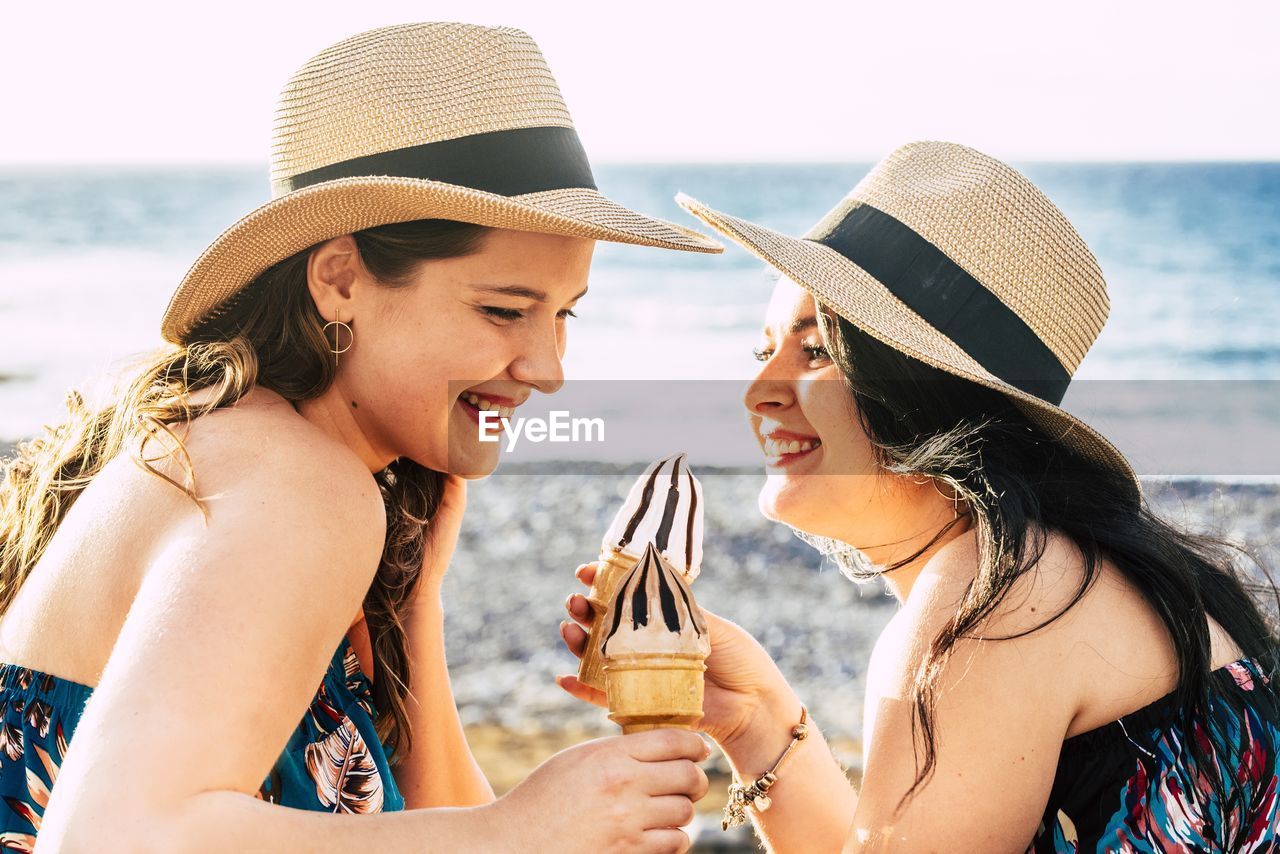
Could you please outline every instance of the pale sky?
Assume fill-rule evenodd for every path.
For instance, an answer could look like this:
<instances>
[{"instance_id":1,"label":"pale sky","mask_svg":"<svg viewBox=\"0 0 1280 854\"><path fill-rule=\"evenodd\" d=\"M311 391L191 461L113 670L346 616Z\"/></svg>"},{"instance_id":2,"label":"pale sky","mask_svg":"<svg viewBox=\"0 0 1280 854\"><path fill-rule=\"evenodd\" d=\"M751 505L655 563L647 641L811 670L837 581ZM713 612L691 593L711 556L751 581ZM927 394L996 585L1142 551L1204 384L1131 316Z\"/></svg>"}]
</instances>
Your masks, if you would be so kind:
<instances>
[{"instance_id":1,"label":"pale sky","mask_svg":"<svg viewBox=\"0 0 1280 854\"><path fill-rule=\"evenodd\" d=\"M453 20L519 26L540 42L593 161L871 161L913 138L959 141L1008 160L1280 159L1280 5L1271 0L1235 0L1229 3L1082 0L1070 4L976 0L941 2L715 2L652 0L643 3L480 0L317 2L81 3L10 3L4 13L0 73L6 82L0 162L267 162L275 97L293 70L323 48L358 31L414 20Z\"/></svg>"}]
</instances>

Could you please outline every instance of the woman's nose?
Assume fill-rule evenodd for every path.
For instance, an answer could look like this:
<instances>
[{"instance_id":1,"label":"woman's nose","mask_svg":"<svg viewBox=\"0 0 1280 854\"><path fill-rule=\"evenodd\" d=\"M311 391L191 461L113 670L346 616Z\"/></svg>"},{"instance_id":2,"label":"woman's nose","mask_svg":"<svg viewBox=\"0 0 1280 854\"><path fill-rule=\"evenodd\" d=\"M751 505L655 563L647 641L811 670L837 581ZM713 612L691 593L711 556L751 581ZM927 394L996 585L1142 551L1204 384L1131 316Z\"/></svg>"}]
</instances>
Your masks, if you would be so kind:
<instances>
[{"instance_id":1,"label":"woman's nose","mask_svg":"<svg viewBox=\"0 0 1280 854\"><path fill-rule=\"evenodd\" d=\"M771 359L763 364L756 376L750 383L744 395L743 402L749 413L753 415L761 415L780 408L784 408L794 401L793 381L782 374L775 360Z\"/></svg>"},{"instance_id":2,"label":"woman's nose","mask_svg":"<svg viewBox=\"0 0 1280 854\"><path fill-rule=\"evenodd\" d=\"M560 336L560 331L553 327L549 329L539 329L532 332L517 358L511 363L510 372L513 378L536 388L544 394L551 394L563 387L564 377L562 364L563 346Z\"/></svg>"}]
</instances>

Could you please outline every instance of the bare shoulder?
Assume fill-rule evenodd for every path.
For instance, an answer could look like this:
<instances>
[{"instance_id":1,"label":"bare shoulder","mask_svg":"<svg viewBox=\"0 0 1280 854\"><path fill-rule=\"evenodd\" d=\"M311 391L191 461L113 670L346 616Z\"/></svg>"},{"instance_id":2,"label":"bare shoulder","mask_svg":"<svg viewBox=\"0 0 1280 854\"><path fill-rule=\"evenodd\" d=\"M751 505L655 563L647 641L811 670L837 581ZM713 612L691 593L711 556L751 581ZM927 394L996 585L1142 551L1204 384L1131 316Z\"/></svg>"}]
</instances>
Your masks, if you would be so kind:
<instances>
[{"instance_id":1,"label":"bare shoulder","mask_svg":"<svg viewBox=\"0 0 1280 854\"><path fill-rule=\"evenodd\" d=\"M234 405L217 409L172 428L182 441L184 452L164 457L152 465L177 483L193 483L195 492L215 514L219 505L229 511L227 496L234 495L237 502L269 504L288 502L328 509L356 524L347 532L352 541L381 541L386 527L382 499L372 474L353 453L305 420L282 396L265 388L257 387ZM191 501L170 489L186 517L199 512ZM162 455L153 438L144 450L153 459ZM200 403L204 398L198 393L192 396L193 403Z\"/></svg>"},{"instance_id":2,"label":"bare shoulder","mask_svg":"<svg viewBox=\"0 0 1280 854\"><path fill-rule=\"evenodd\" d=\"M977 850L1021 850L1037 825L1052 784L1064 738L1103 726L1175 689L1178 669L1167 630L1136 584L1105 555L1091 569L1079 547L1065 534L1049 531L1041 552L1010 585L999 602L971 626L956 626L955 617L979 583L976 538L958 538L943 548L917 579L907 600L876 643L868 676L864 729L864 772L854 831L870 833L893 823L919 849L948 846ZM951 655L937 670L933 694L938 745L936 775L899 820L894 818L894 806L913 781L912 763L900 761L916 749L917 720L913 686L936 638L949 629L959 630ZM1216 662L1231 661L1236 652L1210 622Z\"/></svg>"},{"instance_id":3,"label":"bare shoulder","mask_svg":"<svg viewBox=\"0 0 1280 854\"><path fill-rule=\"evenodd\" d=\"M350 618L378 565L385 538L385 516L380 491L371 473L352 455L300 416L282 396L257 387L237 403L170 426L181 447L162 429L140 447L136 438L97 473L66 514L50 544L21 587L4 619L3 656L90 685L96 684L127 617L147 579L178 568L216 565L215 578L230 577L220 566L261 561L280 582L333 592ZM323 548L326 560L293 561L313 546ZM187 487L202 499L207 519L199 506L176 485ZM343 566L345 579L325 580L323 574ZM186 550L177 567L165 558ZM196 393L194 403L206 402L208 393Z\"/></svg>"},{"instance_id":4,"label":"bare shoulder","mask_svg":"<svg viewBox=\"0 0 1280 854\"><path fill-rule=\"evenodd\" d=\"M256 387L236 403L203 413L189 421L170 427L180 436L189 453L200 456L213 466L229 465L247 470L259 467L284 467L296 470L298 477L324 474L326 468L333 468L336 475L349 474L353 464L360 471L358 460L354 455L342 453L342 447L304 419L284 397L263 387ZM208 395L198 391L189 397L193 407L207 401ZM311 458L312 463L298 467L299 458ZM217 476L215 471L206 474Z\"/></svg>"},{"instance_id":5,"label":"bare shoulder","mask_svg":"<svg viewBox=\"0 0 1280 854\"><path fill-rule=\"evenodd\" d=\"M196 474L195 490L209 508L207 518L192 507L173 519L145 571L62 767L62 800L52 799L45 829L89 810L120 815L124 826L135 824L189 795L221 788L253 795L306 710L378 568L385 526L377 483L356 457L324 441L292 410L257 408L258 401L196 417L184 438ZM119 779L135 781L127 806L119 805ZM233 738L210 738L209 733L233 733Z\"/></svg>"},{"instance_id":6,"label":"bare shoulder","mask_svg":"<svg viewBox=\"0 0 1280 854\"><path fill-rule=\"evenodd\" d=\"M1043 548L1020 575L1010 583L1006 592L970 633L978 637L1000 637L1009 635L1066 634L1072 630L1067 627L1082 614L1077 608L1093 597L1096 586L1114 587L1123 583L1122 577L1103 560L1092 579L1088 578L1084 556L1072 540L1059 532L1047 530L1043 537ZM903 609L923 626L940 628L952 619L975 585L978 562L976 541L972 537L943 554L922 573L910 601Z\"/></svg>"},{"instance_id":7,"label":"bare shoulder","mask_svg":"<svg viewBox=\"0 0 1280 854\"><path fill-rule=\"evenodd\" d=\"M166 520L147 573L174 560L174 556L202 552L201 564L253 561L269 567L279 583L312 591L312 597L323 596L350 614L355 612L378 567L385 543L386 515L378 483L357 456L301 417L284 397L258 388L235 405L205 413L180 428L190 474L175 456L163 459L164 475L192 486L204 509L177 490L165 484Z\"/></svg>"},{"instance_id":8,"label":"bare shoulder","mask_svg":"<svg viewBox=\"0 0 1280 854\"><path fill-rule=\"evenodd\" d=\"M1100 561L1092 578L1088 574L1085 556L1072 540L1060 532L1051 530L1043 532L1043 547L1039 555L1010 586L1008 592L986 621L986 628L994 635L1032 633L1043 633L1043 637L1056 643L1072 633L1088 629L1081 624L1089 607L1097 598L1098 589L1112 588L1122 581L1122 576L1105 560ZM1028 542L1027 549L1035 544Z\"/></svg>"},{"instance_id":9,"label":"bare shoulder","mask_svg":"<svg viewBox=\"0 0 1280 854\"><path fill-rule=\"evenodd\" d=\"M1009 690L1051 692L1054 701L1074 711L1079 702L1078 684L1064 668L1093 629L1086 605L1098 583L1113 583L1104 570L1087 586L1083 555L1069 538L1049 531L1040 558L1012 582L1005 594L982 616L962 630L954 645L952 668L981 669L999 678ZM918 577L907 600L888 625L874 648L869 682L874 679L876 690L902 698L909 696L916 673L936 639L951 627L965 602L977 586L978 551L976 537L971 534L950 543Z\"/></svg>"},{"instance_id":10,"label":"bare shoulder","mask_svg":"<svg viewBox=\"0 0 1280 854\"><path fill-rule=\"evenodd\" d=\"M1048 531L1042 554L1010 586L998 604L954 646L963 668L986 672L983 678L1017 693L1035 693L1043 699L1039 712L1069 710L1068 737L1101 726L1172 691L1177 685L1178 667L1169 631L1134 581L1104 555L1090 573L1081 549L1062 532ZM971 583L978 556L959 548L921 576L909 599L874 649L868 690L893 691L905 696L930 645L953 620ZM1215 621L1209 620L1212 662L1217 666L1240 657L1240 649Z\"/></svg>"},{"instance_id":11,"label":"bare shoulder","mask_svg":"<svg viewBox=\"0 0 1280 854\"><path fill-rule=\"evenodd\" d=\"M905 603L876 643L869 672L864 720L864 774L854 822L855 832L872 834L892 825L919 850L957 846L967 850L1012 850L1032 836L1050 791L1061 743L1081 699L1075 681L1063 678L1053 662L1071 643L1060 626L1015 637L1021 628L1032 628L1070 598L1073 576L1070 543L1050 542L1040 561L1019 578L998 606L970 625L956 625L956 616L979 583L976 535L970 533L948 543L918 576ZM895 806L915 782L915 763L901 757L920 756L923 742L914 687L938 638L950 629L958 633L949 655L935 666L930 702L936 751L933 775L899 818Z\"/></svg>"}]
</instances>

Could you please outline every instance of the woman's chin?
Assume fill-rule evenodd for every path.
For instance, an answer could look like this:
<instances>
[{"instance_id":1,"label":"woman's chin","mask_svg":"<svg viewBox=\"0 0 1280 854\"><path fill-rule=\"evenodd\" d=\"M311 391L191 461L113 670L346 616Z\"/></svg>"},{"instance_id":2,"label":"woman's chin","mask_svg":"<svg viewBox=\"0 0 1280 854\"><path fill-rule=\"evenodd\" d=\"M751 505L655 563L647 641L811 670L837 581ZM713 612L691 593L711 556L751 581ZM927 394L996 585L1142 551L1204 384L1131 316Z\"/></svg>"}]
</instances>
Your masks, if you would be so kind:
<instances>
[{"instance_id":1,"label":"woman's chin","mask_svg":"<svg viewBox=\"0 0 1280 854\"><path fill-rule=\"evenodd\" d=\"M814 490L807 489L805 485L783 475L770 474L760 492L757 503L760 513L769 520L805 530L810 530L817 516L822 515L822 505L821 496L816 495Z\"/></svg>"},{"instance_id":2,"label":"woman's chin","mask_svg":"<svg viewBox=\"0 0 1280 854\"><path fill-rule=\"evenodd\" d=\"M474 448L450 450L448 464L445 470L450 474L454 474L465 479L479 479L492 475L499 466L500 455L497 447L486 446Z\"/></svg>"}]
</instances>

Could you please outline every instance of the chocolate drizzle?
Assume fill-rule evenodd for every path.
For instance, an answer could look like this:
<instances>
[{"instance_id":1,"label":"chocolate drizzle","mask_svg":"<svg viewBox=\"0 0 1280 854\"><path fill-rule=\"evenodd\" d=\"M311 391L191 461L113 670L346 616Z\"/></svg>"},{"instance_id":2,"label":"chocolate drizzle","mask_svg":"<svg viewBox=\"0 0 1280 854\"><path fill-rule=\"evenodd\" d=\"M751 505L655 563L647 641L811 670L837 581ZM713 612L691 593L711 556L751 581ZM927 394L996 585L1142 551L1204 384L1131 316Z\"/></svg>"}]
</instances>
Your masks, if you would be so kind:
<instances>
[{"instance_id":1,"label":"chocolate drizzle","mask_svg":"<svg viewBox=\"0 0 1280 854\"><path fill-rule=\"evenodd\" d=\"M641 565L642 570L638 583L635 587L632 598L632 628L635 629L648 624L649 610L649 601L645 590L650 568L649 561L644 561Z\"/></svg>"},{"instance_id":2,"label":"chocolate drizzle","mask_svg":"<svg viewBox=\"0 0 1280 854\"><path fill-rule=\"evenodd\" d=\"M649 542L641 558L620 582L610 609L608 623L609 629L602 643L601 652L607 654L608 643L629 623L632 632L648 627L659 613L662 619L662 627L672 634L682 634L687 626L692 627L694 636L701 637L706 633L707 628L681 572L674 567L661 553L655 543Z\"/></svg>"},{"instance_id":3,"label":"chocolate drizzle","mask_svg":"<svg viewBox=\"0 0 1280 854\"><path fill-rule=\"evenodd\" d=\"M661 468L668 460L664 460L655 466L647 481L643 491L641 500L628 523L624 533L617 546L621 549L630 543L652 500L655 488L655 483Z\"/></svg>"},{"instance_id":4,"label":"chocolate drizzle","mask_svg":"<svg viewBox=\"0 0 1280 854\"><path fill-rule=\"evenodd\" d=\"M686 469L686 474L688 478L690 499L691 498L688 516L685 542L686 550L685 567L693 567L693 552L695 521L697 511L698 491L692 473Z\"/></svg>"},{"instance_id":5,"label":"chocolate drizzle","mask_svg":"<svg viewBox=\"0 0 1280 854\"><path fill-rule=\"evenodd\" d=\"M676 606L675 597L665 574L660 572L657 575L659 583L659 595L661 610L667 629L672 632L680 632L680 616Z\"/></svg>"},{"instance_id":6,"label":"chocolate drizzle","mask_svg":"<svg viewBox=\"0 0 1280 854\"><path fill-rule=\"evenodd\" d=\"M676 459L672 471L662 518L655 539L655 544L660 552L664 552L668 549L670 536L680 497L679 482L680 465L686 455L680 454Z\"/></svg>"},{"instance_id":7,"label":"chocolate drizzle","mask_svg":"<svg viewBox=\"0 0 1280 854\"><path fill-rule=\"evenodd\" d=\"M654 541L661 552L667 550L678 510L680 498L679 480L682 469L688 477L691 500L686 529L686 566L692 565L693 555L693 538L697 497L692 474L684 463L687 454L681 453L658 462L645 482L640 501L629 520L622 536L617 543L617 548L622 549L632 542L639 527L651 508L655 496L657 480L668 462L673 464L662 516Z\"/></svg>"},{"instance_id":8,"label":"chocolate drizzle","mask_svg":"<svg viewBox=\"0 0 1280 854\"><path fill-rule=\"evenodd\" d=\"M625 595L625 585L620 585L619 593L611 607L612 615L612 619L609 630L601 647L602 654L607 649L607 645L609 641L617 632L621 624L623 613L623 602Z\"/></svg>"}]
</instances>

